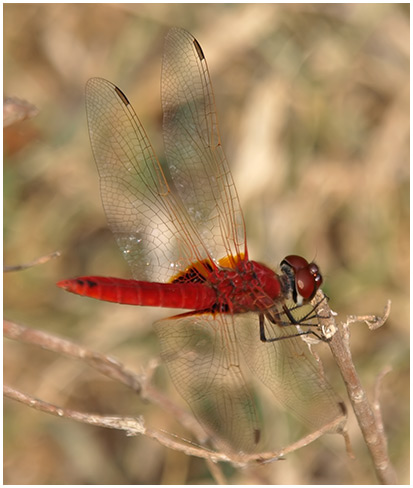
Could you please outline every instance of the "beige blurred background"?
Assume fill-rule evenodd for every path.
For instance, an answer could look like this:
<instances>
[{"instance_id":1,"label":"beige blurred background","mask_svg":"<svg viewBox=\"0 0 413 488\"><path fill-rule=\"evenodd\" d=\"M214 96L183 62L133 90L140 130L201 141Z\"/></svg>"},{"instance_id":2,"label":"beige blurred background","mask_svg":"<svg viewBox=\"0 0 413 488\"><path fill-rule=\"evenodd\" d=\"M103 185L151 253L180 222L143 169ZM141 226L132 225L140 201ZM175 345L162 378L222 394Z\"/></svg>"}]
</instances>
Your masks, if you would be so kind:
<instances>
[{"instance_id":1,"label":"beige blurred background","mask_svg":"<svg viewBox=\"0 0 413 488\"><path fill-rule=\"evenodd\" d=\"M166 315L164 311L114 305L76 297L56 288L55 281L83 274L131 276L105 222L99 194L98 179L89 144L84 109L84 84L89 77L101 76L117 84L132 102L158 153L162 154L160 94L160 73L163 39L170 26L185 27L200 41L208 61L214 86L223 143L235 180L246 219L250 256L275 267L286 254L298 253L317 261L324 273L325 287L332 307L343 320L347 314L381 313L388 299L392 299L392 314L383 329L371 333L363 324L353 325L351 341L355 364L371 398L376 375L387 365L393 369L383 380L381 400L390 454L402 483L409 481L409 6L393 4L340 5L166 4L117 5L9 4L4 6L4 95L26 99L41 111L35 118L10 126L4 133L4 264L21 264L58 249L63 257L25 271L4 275L4 317L30 327L46 330L116 357L137 372L159 353L151 322ZM55 418L8 400L4 404L4 482L10 484L193 484L213 482L204 462L166 449L149 440ZM189 437L187 433L153 406L142 403L133 393L76 362L5 339L4 350L4 381L49 402L89 412L123 415L144 415L146 423ZM375 483L375 475L354 418L350 413L349 430L357 460L349 461L339 436L328 436L279 463L240 471L225 465L225 473L231 483L330 484ZM333 383L344 398L345 392L332 363L326 363ZM171 386L164 380L162 387L178 400Z\"/></svg>"}]
</instances>

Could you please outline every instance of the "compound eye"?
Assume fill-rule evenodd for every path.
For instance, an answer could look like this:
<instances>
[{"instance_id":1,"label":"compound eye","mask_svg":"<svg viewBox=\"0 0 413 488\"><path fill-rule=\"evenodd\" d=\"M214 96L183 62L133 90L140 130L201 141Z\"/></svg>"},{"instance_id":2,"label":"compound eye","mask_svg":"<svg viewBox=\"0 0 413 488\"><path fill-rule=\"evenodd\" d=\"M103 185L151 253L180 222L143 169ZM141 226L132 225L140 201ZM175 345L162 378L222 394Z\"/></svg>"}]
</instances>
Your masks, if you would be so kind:
<instances>
[{"instance_id":1,"label":"compound eye","mask_svg":"<svg viewBox=\"0 0 413 488\"><path fill-rule=\"evenodd\" d=\"M296 272L296 287L299 294L307 301L314 293L315 285L313 276L309 273L308 269L302 269Z\"/></svg>"},{"instance_id":2,"label":"compound eye","mask_svg":"<svg viewBox=\"0 0 413 488\"><path fill-rule=\"evenodd\" d=\"M319 271L318 267L315 263L311 263L304 268L302 268L296 271L295 280L297 292L302 296L304 300L311 300L322 283L322 277Z\"/></svg>"},{"instance_id":3,"label":"compound eye","mask_svg":"<svg viewBox=\"0 0 413 488\"><path fill-rule=\"evenodd\" d=\"M286 263L287 264L296 271L297 271L308 266L308 264L307 260L300 256L296 255L290 255L286 257L285 257L282 263Z\"/></svg>"}]
</instances>

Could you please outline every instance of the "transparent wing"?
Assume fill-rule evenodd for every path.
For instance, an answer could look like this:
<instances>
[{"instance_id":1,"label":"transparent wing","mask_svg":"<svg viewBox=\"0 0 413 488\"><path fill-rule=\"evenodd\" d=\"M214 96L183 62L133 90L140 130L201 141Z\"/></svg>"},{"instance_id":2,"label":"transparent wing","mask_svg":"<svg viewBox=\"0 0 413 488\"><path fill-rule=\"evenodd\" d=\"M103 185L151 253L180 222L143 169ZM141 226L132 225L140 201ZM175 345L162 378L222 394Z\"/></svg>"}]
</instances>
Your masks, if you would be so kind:
<instances>
[{"instance_id":1,"label":"transparent wing","mask_svg":"<svg viewBox=\"0 0 413 488\"><path fill-rule=\"evenodd\" d=\"M183 316L159 321L154 326L160 341L162 358L166 365L176 388L190 406L195 415L214 440L218 442L218 447L235 448L239 451L252 452L257 450L261 431L257 418L253 399L245 381L236 343L233 317L218 314L215 318L211 315L203 316Z\"/></svg>"},{"instance_id":2,"label":"transparent wing","mask_svg":"<svg viewBox=\"0 0 413 488\"><path fill-rule=\"evenodd\" d=\"M130 266L134 277L141 280L167 281L179 271L183 271L191 263L206 257L206 250L185 209L171 191L158 160L141 123L126 97L115 85L103 79L94 78L89 80L86 86L86 107L91 145L100 176L101 195L109 226L116 237L117 242Z\"/></svg>"},{"instance_id":3,"label":"transparent wing","mask_svg":"<svg viewBox=\"0 0 413 488\"><path fill-rule=\"evenodd\" d=\"M162 99L164 118L164 138L166 155L170 173L175 187L187 210L191 220L201 236L208 253L216 260L228 255L237 255L245 252L245 228L242 213L233 179L221 145L214 99L211 81L205 57L199 44L187 31L180 29L171 29L167 35L165 42L162 72Z\"/></svg>"},{"instance_id":4,"label":"transparent wing","mask_svg":"<svg viewBox=\"0 0 413 488\"><path fill-rule=\"evenodd\" d=\"M265 337L270 338L285 338L274 342L261 342L259 332L258 316L253 322L248 315L239 315L237 319L237 325L236 334L239 347L252 373L270 389L274 396L277 403L305 424L316 430L336 420L345 418L341 399L337 395L325 379L321 364L316 361L307 344L301 337L290 337L298 331L294 326L281 326L265 320Z\"/></svg>"}]
</instances>

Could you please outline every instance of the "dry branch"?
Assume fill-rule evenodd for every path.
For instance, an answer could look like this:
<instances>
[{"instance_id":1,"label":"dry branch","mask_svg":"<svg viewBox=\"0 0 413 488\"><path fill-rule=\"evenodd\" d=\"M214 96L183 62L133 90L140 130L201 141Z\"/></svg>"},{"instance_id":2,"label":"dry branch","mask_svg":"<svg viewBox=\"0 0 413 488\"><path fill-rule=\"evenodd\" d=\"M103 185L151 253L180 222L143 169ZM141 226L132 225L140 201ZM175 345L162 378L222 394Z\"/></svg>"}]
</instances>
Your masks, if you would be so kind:
<instances>
[{"instance_id":1,"label":"dry branch","mask_svg":"<svg viewBox=\"0 0 413 488\"><path fill-rule=\"evenodd\" d=\"M59 251L55 251L47 255L39 257L32 261L31 262L17 265L12 265L4 266L3 269L4 272L12 272L19 271L33 267L39 265L44 264L51 260L52 259L59 257L61 255Z\"/></svg>"},{"instance_id":2,"label":"dry branch","mask_svg":"<svg viewBox=\"0 0 413 488\"><path fill-rule=\"evenodd\" d=\"M318 304L317 313L319 324L322 329L336 332L328 340L330 349L343 377L352 407L373 461L377 476L383 484L397 484L397 478L393 467L388 456L387 441L380 418L375 415L362 386L353 362L349 345L349 324L362 321L367 323L370 329L373 330L383 325L390 312L390 301L386 306L383 317L372 316L350 316L346 322L337 326L334 313L330 308L323 292L319 290L314 299L314 303ZM376 393L375 404L378 405Z\"/></svg>"},{"instance_id":3,"label":"dry branch","mask_svg":"<svg viewBox=\"0 0 413 488\"><path fill-rule=\"evenodd\" d=\"M5 386L4 391L5 396L21 402L30 407L51 414L89 424L126 431L130 435L142 434L157 441L166 447L208 460L210 464L222 461L230 462L239 467L257 463L269 462L281 459L286 455L308 445L326 433L336 430L341 420L335 421L312 433L292 444L278 450L255 454L245 454L217 452L175 436L169 433L152 429L145 425L144 420L140 418L105 416L71 410L45 402L11 387ZM81 360L108 377L127 386L137 393L146 400L159 406L170 414L190 431L199 442L204 443L207 439L204 431L196 420L186 411L177 406L150 384L150 374L136 374L128 370L117 360L109 356L92 351L71 341L38 330L30 329L9 321L4 321L4 333L5 337L41 347L48 350ZM152 365L149 370L153 369Z\"/></svg>"}]
</instances>

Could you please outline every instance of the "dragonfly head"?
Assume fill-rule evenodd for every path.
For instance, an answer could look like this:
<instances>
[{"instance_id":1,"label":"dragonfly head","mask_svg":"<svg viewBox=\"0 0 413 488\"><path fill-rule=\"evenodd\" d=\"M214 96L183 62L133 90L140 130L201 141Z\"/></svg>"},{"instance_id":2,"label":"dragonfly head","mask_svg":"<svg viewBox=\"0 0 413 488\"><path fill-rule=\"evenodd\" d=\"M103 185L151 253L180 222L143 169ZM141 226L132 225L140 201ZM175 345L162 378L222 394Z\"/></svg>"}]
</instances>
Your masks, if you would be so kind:
<instances>
[{"instance_id":1,"label":"dragonfly head","mask_svg":"<svg viewBox=\"0 0 413 488\"><path fill-rule=\"evenodd\" d=\"M322 283L322 277L318 266L314 263L310 263L305 259L296 255L288 255L281 263L281 269L288 283L288 287L291 291L293 300L298 306L311 300L321 285Z\"/></svg>"}]
</instances>

